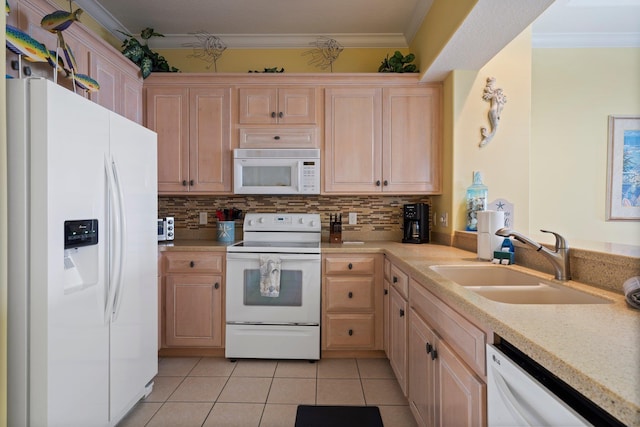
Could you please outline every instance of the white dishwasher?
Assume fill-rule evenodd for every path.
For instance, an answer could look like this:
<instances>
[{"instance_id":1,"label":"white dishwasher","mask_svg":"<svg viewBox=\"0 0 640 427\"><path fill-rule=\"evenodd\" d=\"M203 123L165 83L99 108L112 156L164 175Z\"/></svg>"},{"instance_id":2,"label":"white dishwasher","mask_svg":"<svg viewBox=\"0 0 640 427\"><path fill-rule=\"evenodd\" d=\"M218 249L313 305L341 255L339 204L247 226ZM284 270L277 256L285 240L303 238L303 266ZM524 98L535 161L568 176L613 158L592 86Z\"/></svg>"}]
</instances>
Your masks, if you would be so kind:
<instances>
[{"instance_id":1,"label":"white dishwasher","mask_svg":"<svg viewBox=\"0 0 640 427\"><path fill-rule=\"evenodd\" d=\"M624 425L538 364L509 343L502 341L497 347L488 344L486 349L487 363L487 405L488 427L545 426L571 427L575 426Z\"/></svg>"}]
</instances>

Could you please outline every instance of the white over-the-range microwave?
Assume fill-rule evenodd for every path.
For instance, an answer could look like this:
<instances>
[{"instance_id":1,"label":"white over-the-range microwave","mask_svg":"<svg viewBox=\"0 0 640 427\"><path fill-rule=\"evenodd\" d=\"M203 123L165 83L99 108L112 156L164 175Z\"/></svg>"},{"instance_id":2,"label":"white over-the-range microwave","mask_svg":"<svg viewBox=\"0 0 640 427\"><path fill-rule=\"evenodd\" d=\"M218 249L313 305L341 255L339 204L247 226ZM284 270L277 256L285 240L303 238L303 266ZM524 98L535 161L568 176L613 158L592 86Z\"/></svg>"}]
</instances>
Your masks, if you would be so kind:
<instances>
[{"instance_id":1,"label":"white over-the-range microwave","mask_svg":"<svg viewBox=\"0 0 640 427\"><path fill-rule=\"evenodd\" d=\"M234 149L234 194L296 194L307 195L320 194L320 149L268 149Z\"/></svg>"}]
</instances>

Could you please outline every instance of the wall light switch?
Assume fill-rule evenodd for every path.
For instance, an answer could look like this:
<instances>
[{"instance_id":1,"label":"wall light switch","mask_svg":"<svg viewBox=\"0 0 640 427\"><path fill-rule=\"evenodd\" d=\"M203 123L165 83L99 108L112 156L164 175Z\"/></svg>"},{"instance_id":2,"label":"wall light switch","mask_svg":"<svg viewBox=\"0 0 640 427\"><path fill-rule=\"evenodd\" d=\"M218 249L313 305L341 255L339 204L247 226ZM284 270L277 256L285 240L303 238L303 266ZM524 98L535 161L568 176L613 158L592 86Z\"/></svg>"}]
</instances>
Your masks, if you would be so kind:
<instances>
[{"instance_id":1,"label":"wall light switch","mask_svg":"<svg viewBox=\"0 0 640 427\"><path fill-rule=\"evenodd\" d=\"M357 213L353 212L348 213L349 225L356 225L357 223Z\"/></svg>"},{"instance_id":2,"label":"wall light switch","mask_svg":"<svg viewBox=\"0 0 640 427\"><path fill-rule=\"evenodd\" d=\"M202 225L206 225L207 223L208 218L207 217L207 212L200 212L199 217L199 224Z\"/></svg>"},{"instance_id":3,"label":"wall light switch","mask_svg":"<svg viewBox=\"0 0 640 427\"><path fill-rule=\"evenodd\" d=\"M448 225L448 214L449 213L445 212L441 214L439 220L439 225L442 227L447 227Z\"/></svg>"}]
</instances>

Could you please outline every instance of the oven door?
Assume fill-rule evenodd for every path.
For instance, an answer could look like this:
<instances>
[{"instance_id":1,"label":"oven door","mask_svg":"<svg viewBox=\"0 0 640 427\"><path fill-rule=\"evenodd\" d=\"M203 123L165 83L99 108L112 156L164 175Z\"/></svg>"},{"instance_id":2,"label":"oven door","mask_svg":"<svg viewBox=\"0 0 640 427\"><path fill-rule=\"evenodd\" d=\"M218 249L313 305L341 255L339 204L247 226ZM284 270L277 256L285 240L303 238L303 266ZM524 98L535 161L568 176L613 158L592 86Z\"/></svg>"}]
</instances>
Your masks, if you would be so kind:
<instances>
[{"instance_id":1,"label":"oven door","mask_svg":"<svg viewBox=\"0 0 640 427\"><path fill-rule=\"evenodd\" d=\"M227 253L226 294L226 316L227 324L269 324L273 325L284 324L318 325L320 321L320 277L321 263L319 254L269 254L279 258L281 263L280 274L280 289L278 297L265 297L260 294L260 253Z\"/></svg>"}]
</instances>

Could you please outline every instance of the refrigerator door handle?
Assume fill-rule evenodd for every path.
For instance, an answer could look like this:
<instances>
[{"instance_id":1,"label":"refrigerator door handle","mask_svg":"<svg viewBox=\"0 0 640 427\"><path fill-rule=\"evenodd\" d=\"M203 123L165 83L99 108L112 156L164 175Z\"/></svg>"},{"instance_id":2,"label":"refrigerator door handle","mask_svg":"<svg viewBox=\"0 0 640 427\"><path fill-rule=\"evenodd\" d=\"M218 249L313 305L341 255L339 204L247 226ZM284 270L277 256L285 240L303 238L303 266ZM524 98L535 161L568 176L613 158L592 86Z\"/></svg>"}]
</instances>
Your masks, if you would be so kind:
<instances>
[{"instance_id":1,"label":"refrigerator door handle","mask_svg":"<svg viewBox=\"0 0 640 427\"><path fill-rule=\"evenodd\" d=\"M111 322L113 316L116 298L117 289L119 284L121 272L121 264L122 260L120 246L122 224L119 205L119 197L116 185L116 179L114 175L113 161L105 156L105 171L107 178L107 185L109 201L109 234L110 238L109 251L109 270L107 299L105 309L105 323Z\"/></svg>"},{"instance_id":2,"label":"refrigerator door handle","mask_svg":"<svg viewBox=\"0 0 640 427\"><path fill-rule=\"evenodd\" d=\"M118 266L117 279L114 293L113 306L113 320L117 320L124 288L124 267L126 256L126 247L125 243L127 223L126 222L126 210L124 200L124 195L116 162L112 159L111 163L114 181L114 191L118 201L116 214L119 224L117 241L115 243L116 255L118 259Z\"/></svg>"}]
</instances>

